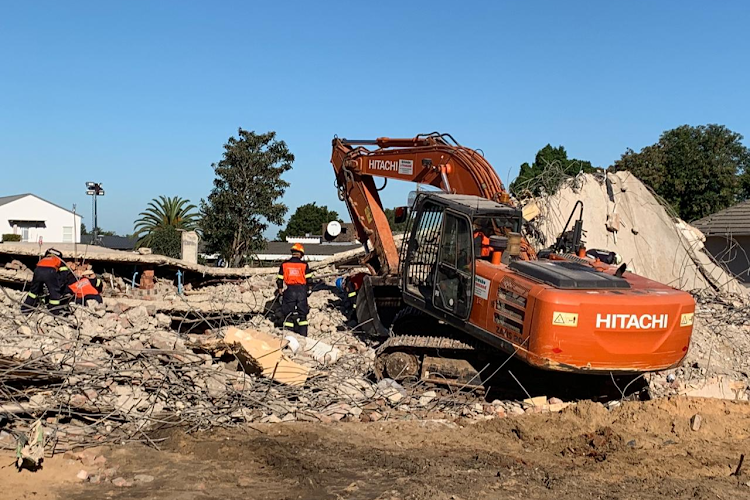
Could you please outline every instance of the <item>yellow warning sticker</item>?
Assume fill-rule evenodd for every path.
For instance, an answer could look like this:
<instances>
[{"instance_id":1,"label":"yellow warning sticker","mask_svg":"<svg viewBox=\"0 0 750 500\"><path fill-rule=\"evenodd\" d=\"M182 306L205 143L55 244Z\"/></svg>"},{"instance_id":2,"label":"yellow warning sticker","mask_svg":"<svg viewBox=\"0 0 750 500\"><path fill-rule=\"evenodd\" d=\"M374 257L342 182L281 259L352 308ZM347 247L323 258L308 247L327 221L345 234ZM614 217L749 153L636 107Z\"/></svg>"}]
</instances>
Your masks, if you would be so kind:
<instances>
[{"instance_id":1,"label":"yellow warning sticker","mask_svg":"<svg viewBox=\"0 0 750 500\"><path fill-rule=\"evenodd\" d=\"M694 313L685 313L681 315L680 326L683 327L687 326L691 326L693 325Z\"/></svg>"},{"instance_id":2,"label":"yellow warning sticker","mask_svg":"<svg viewBox=\"0 0 750 500\"><path fill-rule=\"evenodd\" d=\"M557 326L576 327L578 326L578 313L554 312L552 324Z\"/></svg>"}]
</instances>

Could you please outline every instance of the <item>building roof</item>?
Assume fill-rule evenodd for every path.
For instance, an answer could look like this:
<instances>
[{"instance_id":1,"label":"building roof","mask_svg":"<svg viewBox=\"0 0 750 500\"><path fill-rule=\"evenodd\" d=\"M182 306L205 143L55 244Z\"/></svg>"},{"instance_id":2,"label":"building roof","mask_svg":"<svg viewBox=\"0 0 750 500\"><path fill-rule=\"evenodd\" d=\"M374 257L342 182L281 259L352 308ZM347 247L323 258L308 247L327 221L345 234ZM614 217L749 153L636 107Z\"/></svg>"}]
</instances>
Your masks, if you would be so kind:
<instances>
[{"instance_id":1,"label":"building roof","mask_svg":"<svg viewBox=\"0 0 750 500\"><path fill-rule=\"evenodd\" d=\"M70 213L74 213L72 211L58 205L31 193L25 193L23 194L15 195L0 197L0 206L13 202L28 196L32 196L38 199L56 207L66 211ZM76 213L77 216L82 217L81 214Z\"/></svg>"},{"instance_id":2,"label":"building roof","mask_svg":"<svg viewBox=\"0 0 750 500\"><path fill-rule=\"evenodd\" d=\"M329 256L361 247L360 243L331 243L329 244L304 244L306 255L325 255ZM290 254L291 245L287 242L270 241L266 243L266 248L258 253L261 254L284 255Z\"/></svg>"},{"instance_id":3,"label":"building roof","mask_svg":"<svg viewBox=\"0 0 750 500\"><path fill-rule=\"evenodd\" d=\"M134 250L138 239L119 236L99 236L100 246L111 249L128 251ZM93 235L89 234L81 236L81 243L91 244L93 239Z\"/></svg>"},{"instance_id":4,"label":"building roof","mask_svg":"<svg viewBox=\"0 0 750 500\"><path fill-rule=\"evenodd\" d=\"M29 195L28 193L26 194L15 195L0 197L0 206L7 204L22 198Z\"/></svg>"},{"instance_id":5,"label":"building roof","mask_svg":"<svg viewBox=\"0 0 750 500\"><path fill-rule=\"evenodd\" d=\"M734 236L741 235L750 235L750 199L749 200L736 204L726 209L693 222L691 224L703 232L706 236L713 235L725 235L730 234Z\"/></svg>"}]
</instances>

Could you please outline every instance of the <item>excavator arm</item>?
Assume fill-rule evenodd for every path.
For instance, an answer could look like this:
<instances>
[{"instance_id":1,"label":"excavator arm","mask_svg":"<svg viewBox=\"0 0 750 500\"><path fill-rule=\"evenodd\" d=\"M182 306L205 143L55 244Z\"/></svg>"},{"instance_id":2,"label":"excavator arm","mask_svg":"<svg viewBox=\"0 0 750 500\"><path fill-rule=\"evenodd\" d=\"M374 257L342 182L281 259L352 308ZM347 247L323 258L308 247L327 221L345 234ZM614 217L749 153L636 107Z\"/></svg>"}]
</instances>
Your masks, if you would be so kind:
<instances>
[{"instance_id":1,"label":"excavator arm","mask_svg":"<svg viewBox=\"0 0 750 500\"><path fill-rule=\"evenodd\" d=\"M404 139L382 137L374 140L350 140L338 138L333 139L331 162L335 171L339 198L346 204L360 241L366 244L368 252L363 261L375 275L388 275L397 273L399 255L375 183L375 178L394 179L433 186L449 193L475 195L510 205L510 197L493 168L477 151L462 146L446 134L432 133ZM369 149L365 146L376 146L378 149Z\"/></svg>"}]
</instances>

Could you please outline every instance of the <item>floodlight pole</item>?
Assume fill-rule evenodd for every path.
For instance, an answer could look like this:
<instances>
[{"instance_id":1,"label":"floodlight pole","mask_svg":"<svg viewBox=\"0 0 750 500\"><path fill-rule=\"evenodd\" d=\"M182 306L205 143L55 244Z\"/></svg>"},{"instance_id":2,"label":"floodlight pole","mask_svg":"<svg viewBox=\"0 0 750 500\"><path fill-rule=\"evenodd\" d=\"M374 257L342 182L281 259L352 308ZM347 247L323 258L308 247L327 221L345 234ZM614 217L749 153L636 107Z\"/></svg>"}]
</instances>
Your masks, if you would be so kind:
<instances>
[{"instance_id":1,"label":"floodlight pole","mask_svg":"<svg viewBox=\"0 0 750 500\"><path fill-rule=\"evenodd\" d=\"M87 194L92 195L93 211L93 221L94 225L93 230L93 244L98 244L98 208L97 197L105 194L101 183L91 182L86 183L87 190Z\"/></svg>"}]
</instances>

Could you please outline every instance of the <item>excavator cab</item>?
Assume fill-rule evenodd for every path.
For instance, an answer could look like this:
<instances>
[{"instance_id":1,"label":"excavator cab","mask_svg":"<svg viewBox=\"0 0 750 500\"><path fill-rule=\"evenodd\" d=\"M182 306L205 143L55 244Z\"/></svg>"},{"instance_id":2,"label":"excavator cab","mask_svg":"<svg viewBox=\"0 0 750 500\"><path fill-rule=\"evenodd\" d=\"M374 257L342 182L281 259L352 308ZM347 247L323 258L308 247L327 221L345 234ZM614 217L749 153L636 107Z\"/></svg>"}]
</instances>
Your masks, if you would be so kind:
<instances>
[{"instance_id":1,"label":"excavator cab","mask_svg":"<svg viewBox=\"0 0 750 500\"><path fill-rule=\"evenodd\" d=\"M423 310L427 310L450 322L462 322L468 319L471 312L474 290L476 260L480 258L475 247L474 230L477 224L482 225L484 233L509 231L516 232L521 228L522 214L520 210L475 196L438 193L421 193L414 203L414 213L402 249L402 280L405 303Z\"/></svg>"}]
</instances>

